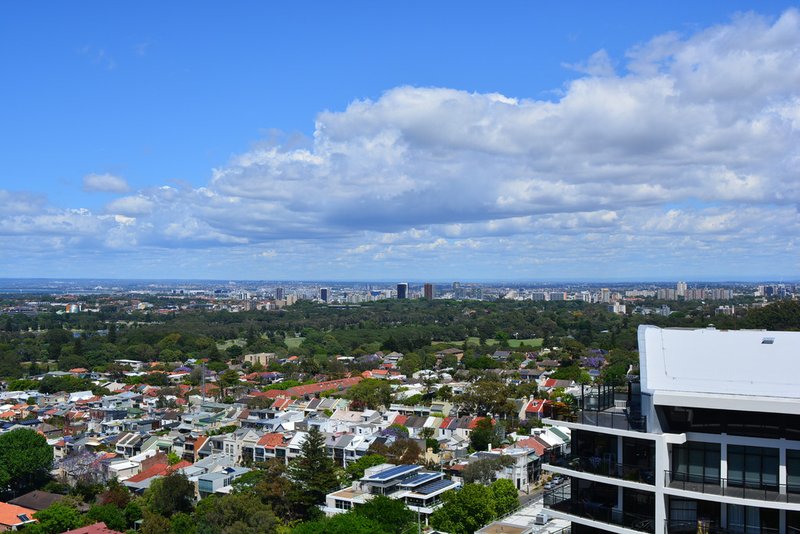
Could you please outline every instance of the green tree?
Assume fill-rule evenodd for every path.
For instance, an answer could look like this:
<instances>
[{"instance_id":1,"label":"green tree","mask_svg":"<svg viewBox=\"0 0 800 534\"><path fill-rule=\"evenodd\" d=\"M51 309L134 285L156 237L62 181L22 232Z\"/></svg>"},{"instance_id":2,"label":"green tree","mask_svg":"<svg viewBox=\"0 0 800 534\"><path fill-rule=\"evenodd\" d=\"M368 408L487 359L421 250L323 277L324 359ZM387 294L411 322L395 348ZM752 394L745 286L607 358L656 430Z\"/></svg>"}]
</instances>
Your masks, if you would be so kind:
<instances>
[{"instance_id":1,"label":"green tree","mask_svg":"<svg viewBox=\"0 0 800 534\"><path fill-rule=\"evenodd\" d=\"M240 384L239 380L239 376L237 372L229 369L223 372L218 378L217 382L220 386L223 397L226 396L228 389Z\"/></svg>"},{"instance_id":2,"label":"green tree","mask_svg":"<svg viewBox=\"0 0 800 534\"><path fill-rule=\"evenodd\" d=\"M171 531L171 527L170 520L157 513L146 511L143 516L143 521L140 529L138 530L139 534L163 534Z\"/></svg>"},{"instance_id":3,"label":"green tree","mask_svg":"<svg viewBox=\"0 0 800 534\"><path fill-rule=\"evenodd\" d=\"M170 534L197 534L197 526L194 518L188 514L180 512L173 515L170 519Z\"/></svg>"},{"instance_id":4,"label":"green tree","mask_svg":"<svg viewBox=\"0 0 800 534\"><path fill-rule=\"evenodd\" d=\"M250 534L275 532L276 519L269 505L265 504L252 492L220 496L213 495L200 501L194 515L197 525L197 534Z\"/></svg>"},{"instance_id":5,"label":"green tree","mask_svg":"<svg viewBox=\"0 0 800 534\"><path fill-rule=\"evenodd\" d=\"M191 513L193 506L195 494L193 485L184 474L174 473L153 481L145 494L145 500L150 511L168 517L175 513L180 512Z\"/></svg>"},{"instance_id":6,"label":"green tree","mask_svg":"<svg viewBox=\"0 0 800 534\"><path fill-rule=\"evenodd\" d=\"M376 379L367 379L359 382L350 388L345 394L346 398L350 399L355 403L360 406L372 409L377 409L382 406L389 406L392 394L390 385L386 380Z\"/></svg>"},{"instance_id":7,"label":"green tree","mask_svg":"<svg viewBox=\"0 0 800 534\"><path fill-rule=\"evenodd\" d=\"M488 418L482 418L476 423L476 427L472 431L470 435L470 446L476 451L486 451L489 445L496 446L500 445L499 440L494 428L494 424L492 420Z\"/></svg>"},{"instance_id":8,"label":"green tree","mask_svg":"<svg viewBox=\"0 0 800 534\"><path fill-rule=\"evenodd\" d=\"M123 530L127 527L127 522L123 511L113 504L108 504L104 505L98 505L92 506L87 514L87 517L95 522L104 522L109 529L119 530Z\"/></svg>"},{"instance_id":9,"label":"green tree","mask_svg":"<svg viewBox=\"0 0 800 534\"><path fill-rule=\"evenodd\" d=\"M53 450L42 435L30 429L18 429L0 435L0 492L6 495L18 495L40 486L48 479L53 460Z\"/></svg>"},{"instance_id":10,"label":"green tree","mask_svg":"<svg viewBox=\"0 0 800 534\"><path fill-rule=\"evenodd\" d=\"M511 395L508 387L506 384L495 379L484 379L479 380L468 387L462 395L457 396L455 400L460 406L460 411L464 413L473 414L480 416L484 416L488 414L498 417L504 417L514 412L514 404L508 399Z\"/></svg>"},{"instance_id":11,"label":"green tree","mask_svg":"<svg viewBox=\"0 0 800 534\"><path fill-rule=\"evenodd\" d=\"M380 495L368 501L364 504L356 507L352 510L352 513L365 517L381 525L382 529L388 532L399 534L405 531L412 522L416 521L416 514L412 511L400 500Z\"/></svg>"},{"instance_id":12,"label":"green tree","mask_svg":"<svg viewBox=\"0 0 800 534\"><path fill-rule=\"evenodd\" d=\"M325 438L316 427L312 427L301 447L301 454L290 464L289 472L290 477L301 489L308 506L322 504L325 500L325 495L340 486L335 465L328 456L325 449Z\"/></svg>"},{"instance_id":13,"label":"green tree","mask_svg":"<svg viewBox=\"0 0 800 534\"><path fill-rule=\"evenodd\" d=\"M391 534L383 529L381 524L366 517L351 512L337 515L330 518L323 518L316 521L302 523L292 530L292 534Z\"/></svg>"},{"instance_id":14,"label":"green tree","mask_svg":"<svg viewBox=\"0 0 800 534\"><path fill-rule=\"evenodd\" d=\"M241 477L234 482L234 491L239 492L251 492L258 496L262 501L270 506L276 516L287 522L295 521L301 518L309 518L320 510L314 507L309 508L301 487L289 478L287 466L281 461L277 459L272 459L267 462L258 464L255 469Z\"/></svg>"},{"instance_id":15,"label":"green tree","mask_svg":"<svg viewBox=\"0 0 800 534\"><path fill-rule=\"evenodd\" d=\"M445 492L442 496L443 506L431 515L430 524L436 529L456 534L471 534L496 517L494 498L489 488L478 484L467 484L457 491L453 490Z\"/></svg>"},{"instance_id":16,"label":"green tree","mask_svg":"<svg viewBox=\"0 0 800 534\"><path fill-rule=\"evenodd\" d=\"M507 479L498 479L493 482L490 487L494 500L495 510L496 516L502 516L507 514L519 507L519 502L518 493L512 481Z\"/></svg>"},{"instance_id":17,"label":"green tree","mask_svg":"<svg viewBox=\"0 0 800 534\"><path fill-rule=\"evenodd\" d=\"M32 532L35 534L56 534L77 528L82 525L82 519L81 515L72 503L63 501L55 503L46 509L38 511L34 514L34 518L38 520L38 524L32 524L26 527L25 532Z\"/></svg>"},{"instance_id":18,"label":"green tree","mask_svg":"<svg viewBox=\"0 0 800 534\"><path fill-rule=\"evenodd\" d=\"M495 480L498 471L504 467L513 464L514 460L507 456L500 456L496 458L482 458L474 461L468 464L462 473L462 477L465 483L480 483L485 485L490 483Z\"/></svg>"}]
</instances>

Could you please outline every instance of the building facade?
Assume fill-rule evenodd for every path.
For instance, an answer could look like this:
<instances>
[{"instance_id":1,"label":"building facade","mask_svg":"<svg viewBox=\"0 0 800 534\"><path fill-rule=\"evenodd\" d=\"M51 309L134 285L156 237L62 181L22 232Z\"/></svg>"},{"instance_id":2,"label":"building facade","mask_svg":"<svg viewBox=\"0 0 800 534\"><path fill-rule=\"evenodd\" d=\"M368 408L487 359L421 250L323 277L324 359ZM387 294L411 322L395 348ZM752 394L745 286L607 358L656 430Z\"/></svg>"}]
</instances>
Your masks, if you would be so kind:
<instances>
[{"instance_id":1,"label":"building facade","mask_svg":"<svg viewBox=\"0 0 800 534\"><path fill-rule=\"evenodd\" d=\"M640 378L629 382L626 394L596 385L580 398L578 412L557 414L549 421L572 429L571 455L542 467L565 478L565 482L545 492L545 505L553 516L571 520L573 532L662 533L800 533L800 380L797 376L800 332L720 331L713 329L663 329L651 326L639 326Z\"/></svg>"}]
</instances>

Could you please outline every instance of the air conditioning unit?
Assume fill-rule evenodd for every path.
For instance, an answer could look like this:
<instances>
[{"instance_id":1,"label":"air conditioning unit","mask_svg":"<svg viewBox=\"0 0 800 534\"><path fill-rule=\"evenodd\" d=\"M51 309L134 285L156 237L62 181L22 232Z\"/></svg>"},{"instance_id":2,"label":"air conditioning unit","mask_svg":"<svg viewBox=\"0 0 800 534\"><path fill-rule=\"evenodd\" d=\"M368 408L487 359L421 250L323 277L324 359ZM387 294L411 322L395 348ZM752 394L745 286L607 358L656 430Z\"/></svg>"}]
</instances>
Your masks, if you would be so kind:
<instances>
[{"instance_id":1,"label":"air conditioning unit","mask_svg":"<svg viewBox=\"0 0 800 534\"><path fill-rule=\"evenodd\" d=\"M540 513L535 516L534 523L536 525L545 525L549 520L550 519L548 515L543 513Z\"/></svg>"}]
</instances>

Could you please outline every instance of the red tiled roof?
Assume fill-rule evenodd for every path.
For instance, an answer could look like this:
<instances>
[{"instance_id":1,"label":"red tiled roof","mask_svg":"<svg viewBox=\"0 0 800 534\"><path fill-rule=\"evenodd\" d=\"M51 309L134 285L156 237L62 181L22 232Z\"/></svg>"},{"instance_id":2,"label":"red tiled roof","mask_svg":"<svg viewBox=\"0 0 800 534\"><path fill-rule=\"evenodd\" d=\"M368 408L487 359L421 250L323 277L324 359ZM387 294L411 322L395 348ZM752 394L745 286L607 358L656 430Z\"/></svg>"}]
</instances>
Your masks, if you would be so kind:
<instances>
[{"instance_id":1,"label":"red tiled roof","mask_svg":"<svg viewBox=\"0 0 800 534\"><path fill-rule=\"evenodd\" d=\"M258 445L268 449L272 449L283 444L284 440L283 434L279 433L267 433L258 440Z\"/></svg>"},{"instance_id":2,"label":"red tiled roof","mask_svg":"<svg viewBox=\"0 0 800 534\"><path fill-rule=\"evenodd\" d=\"M530 437L517 441L516 444L517 447L526 448L535 450L536 454L541 457L545 454L546 448L536 438Z\"/></svg>"},{"instance_id":3,"label":"red tiled roof","mask_svg":"<svg viewBox=\"0 0 800 534\"><path fill-rule=\"evenodd\" d=\"M548 399L532 399L526 408L526 412L531 413L542 413L545 409L548 404L551 404L551 401Z\"/></svg>"},{"instance_id":4,"label":"red tiled roof","mask_svg":"<svg viewBox=\"0 0 800 534\"><path fill-rule=\"evenodd\" d=\"M354 385L362 380L362 377L357 377L320 382L313 384L292 387L287 390L288 393L293 396L300 396L316 394L324 391L346 389Z\"/></svg>"},{"instance_id":5,"label":"red tiled roof","mask_svg":"<svg viewBox=\"0 0 800 534\"><path fill-rule=\"evenodd\" d=\"M162 476L167 473L167 468L170 467L166 464L158 463L143 471L127 479L127 482L139 483L155 476Z\"/></svg>"},{"instance_id":6,"label":"red tiled roof","mask_svg":"<svg viewBox=\"0 0 800 534\"><path fill-rule=\"evenodd\" d=\"M185 460L182 460L177 463L173 465L168 468L168 474L176 471L183 468L188 467L193 465L192 462L189 462Z\"/></svg>"},{"instance_id":7,"label":"red tiled roof","mask_svg":"<svg viewBox=\"0 0 800 534\"><path fill-rule=\"evenodd\" d=\"M474 417L469 423L467 428L471 429L475 429L477 426L478 422L484 419L488 419L485 417Z\"/></svg>"},{"instance_id":8,"label":"red tiled roof","mask_svg":"<svg viewBox=\"0 0 800 534\"><path fill-rule=\"evenodd\" d=\"M254 391L248 394L252 397L264 397L274 399L280 397L285 397L289 396L286 391L274 389L271 389L263 392L261 391Z\"/></svg>"},{"instance_id":9,"label":"red tiled roof","mask_svg":"<svg viewBox=\"0 0 800 534\"><path fill-rule=\"evenodd\" d=\"M20 525L24 523L17 515L25 515L34 520L33 516L36 512L36 510L10 504L4 502L0 502L0 525L12 527L16 525Z\"/></svg>"},{"instance_id":10,"label":"red tiled roof","mask_svg":"<svg viewBox=\"0 0 800 534\"><path fill-rule=\"evenodd\" d=\"M288 398L284 397L278 397L273 403L271 409L282 410L289 406L292 402L292 400Z\"/></svg>"},{"instance_id":11,"label":"red tiled roof","mask_svg":"<svg viewBox=\"0 0 800 534\"><path fill-rule=\"evenodd\" d=\"M408 416L403 415L399 415L393 420L392 424L401 425L405 425L408 419Z\"/></svg>"},{"instance_id":12,"label":"red tiled roof","mask_svg":"<svg viewBox=\"0 0 800 534\"><path fill-rule=\"evenodd\" d=\"M445 417L440 425L440 428L446 429L447 427L451 422L453 418L451 417Z\"/></svg>"}]
</instances>

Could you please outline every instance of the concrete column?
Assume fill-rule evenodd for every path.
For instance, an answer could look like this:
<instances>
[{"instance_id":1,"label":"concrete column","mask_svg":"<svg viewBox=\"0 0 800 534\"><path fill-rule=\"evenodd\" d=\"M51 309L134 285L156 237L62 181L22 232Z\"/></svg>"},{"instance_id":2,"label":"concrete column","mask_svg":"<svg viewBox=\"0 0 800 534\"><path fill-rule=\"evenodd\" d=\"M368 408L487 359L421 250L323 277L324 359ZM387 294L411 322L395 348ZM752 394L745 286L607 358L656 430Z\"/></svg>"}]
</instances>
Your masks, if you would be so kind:
<instances>
[{"instance_id":1,"label":"concrete column","mask_svg":"<svg viewBox=\"0 0 800 534\"><path fill-rule=\"evenodd\" d=\"M660 434L655 441L655 534L666 534L666 521L667 517L666 502L666 496L664 492L665 482L665 472L670 469L669 462L669 446L664 436Z\"/></svg>"},{"instance_id":2,"label":"concrete column","mask_svg":"<svg viewBox=\"0 0 800 534\"><path fill-rule=\"evenodd\" d=\"M787 482L787 459L785 438L781 438L779 448L779 467L778 476L779 490L780 494L785 494L787 490L786 486Z\"/></svg>"},{"instance_id":3,"label":"concrete column","mask_svg":"<svg viewBox=\"0 0 800 534\"><path fill-rule=\"evenodd\" d=\"M727 445L727 434L721 434L720 455L721 460L720 465L720 476L722 480L721 485L727 485L728 475Z\"/></svg>"}]
</instances>

